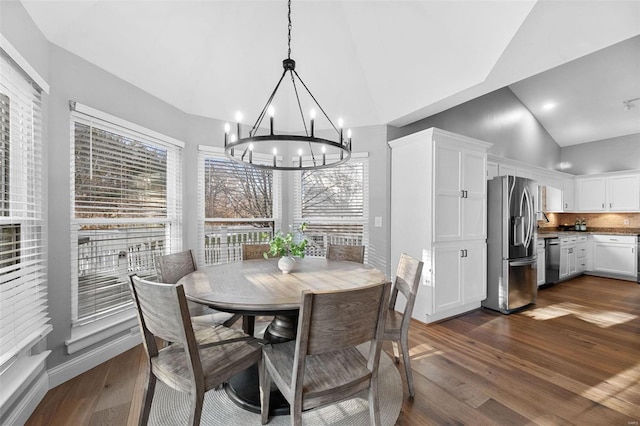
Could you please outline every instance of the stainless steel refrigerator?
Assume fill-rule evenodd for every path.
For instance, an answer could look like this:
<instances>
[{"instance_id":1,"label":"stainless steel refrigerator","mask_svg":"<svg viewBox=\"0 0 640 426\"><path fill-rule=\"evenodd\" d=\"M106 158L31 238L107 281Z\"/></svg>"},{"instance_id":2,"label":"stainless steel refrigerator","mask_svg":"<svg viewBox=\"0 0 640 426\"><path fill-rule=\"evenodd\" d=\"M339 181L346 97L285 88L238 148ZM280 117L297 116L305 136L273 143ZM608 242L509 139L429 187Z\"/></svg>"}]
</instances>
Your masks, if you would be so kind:
<instances>
[{"instance_id":1,"label":"stainless steel refrigerator","mask_svg":"<svg viewBox=\"0 0 640 426\"><path fill-rule=\"evenodd\" d=\"M499 176L487 182L487 297L482 306L508 314L535 302L537 297L537 270L536 241L537 237L536 202L534 196L537 192L535 180L511 176Z\"/></svg>"}]
</instances>

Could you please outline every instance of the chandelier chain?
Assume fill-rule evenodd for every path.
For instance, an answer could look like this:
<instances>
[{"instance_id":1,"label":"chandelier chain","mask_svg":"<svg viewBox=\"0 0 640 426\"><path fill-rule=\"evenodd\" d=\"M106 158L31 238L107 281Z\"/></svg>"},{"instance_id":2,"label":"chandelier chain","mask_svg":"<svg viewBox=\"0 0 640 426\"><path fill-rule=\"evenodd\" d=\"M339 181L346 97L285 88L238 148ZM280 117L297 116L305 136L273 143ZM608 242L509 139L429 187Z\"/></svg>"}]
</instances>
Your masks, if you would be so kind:
<instances>
[{"instance_id":1,"label":"chandelier chain","mask_svg":"<svg viewBox=\"0 0 640 426\"><path fill-rule=\"evenodd\" d=\"M291 57L291 32L292 28L291 15L291 0L289 0L288 3L288 59L292 58Z\"/></svg>"},{"instance_id":2,"label":"chandelier chain","mask_svg":"<svg viewBox=\"0 0 640 426\"><path fill-rule=\"evenodd\" d=\"M342 127L338 129L295 70L295 62L291 57L292 22L291 17L291 4L292 0L288 0L288 58L282 61L283 72L247 137L240 138L240 128L241 124L238 119L238 139L231 135L230 142L228 139L230 126L225 125L225 155L230 159L236 162L249 165L256 168L268 170L305 170L320 169L337 166L346 162L351 158L351 140L349 131L347 140L343 139ZM273 125L273 112L270 112L270 133L266 135L257 135L258 130L282 83L288 71L290 75L291 82L304 129L304 135L275 135ZM304 143L308 146L311 162L305 157L303 164L303 149L298 150L297 164L287 165L278 163L276 147L273 151L273 163L253 162L252 157L254 144L263 145L268 142L288 142L297 144ZM302 107L299 91L306 92L327 120L330 125L339 135L338 142L314 135L314 126L315 112L311 118L311 134L310 134ZM313 147L319 143L322 147L322 156L315 152ZM330 148L338 151L339 155L332 153L325 154L325 148ZM234 155L234 150L242 153L238 156ZM248 162L244 159L249 153Z\"/></svg>"}]
</instances>

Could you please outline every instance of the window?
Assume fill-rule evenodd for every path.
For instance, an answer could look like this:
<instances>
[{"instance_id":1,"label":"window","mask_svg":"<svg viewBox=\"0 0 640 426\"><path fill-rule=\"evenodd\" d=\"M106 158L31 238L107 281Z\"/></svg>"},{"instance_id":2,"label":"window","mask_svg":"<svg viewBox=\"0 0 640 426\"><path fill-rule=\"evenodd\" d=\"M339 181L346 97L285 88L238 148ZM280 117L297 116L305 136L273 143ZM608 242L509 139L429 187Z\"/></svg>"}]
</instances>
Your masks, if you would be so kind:
<instances>
[{"instance_id":1,"label":"window","mask_svg":"<svg viewBox=\"0 0 640 426\"><path fill-rule=\"evenodd\" d=\"M324 256L327 243L358 245L368 245L368 159L362 156L354 155L350 161L340 166L326 169L300 171L295 187L295 226L303 222L308 222L306 234L312 244L308 245L307 254L311 255ZM365 250L365 261L368 256Z\"/></svg>"},{"instance_id":2,"label":"window","mask_svg":"<svg viewBox=\"0 0 640 426\"><path fill-rule=\"evenodd\" d=\"M142 277L156 279L155 257L181 249L181 143L79 104L72 103L71 123L73 172L72 177L72 250L73 321L76 325L94 321L133 307L128 282L130 274L135 273Z\"/></svg>"},{"instance_id":3,"label":"window","mask_svg":"<svg viewBox=\"0 0 640 426\"><path fill-rule=\"evenodd\" d=\"M42 169L41 100L40 89L9 59L0 50L0 151L0 372L3 372L51 330L47 310L47 283L44 248L45 242L44 198Z\"/></svg>"},{"instance_id":4,"label":"window","mask_svg":"<svg viewBox=\"0 0 640 426\"><path fill-rule=\"evenodd\" d=\"M267 241L273 233L274 227L278 227L280 188L278 172L259 169L234 162L226 158L222 150L201 146L199 154L199 195L201 216L199 233L201 240L200 264L214 264L240 260L242 256L242 243L258 243ZM254 155L254 161L262 161L259 156ZM271 157L263 160L270 161Z\"/></svg>"}]
</instances>

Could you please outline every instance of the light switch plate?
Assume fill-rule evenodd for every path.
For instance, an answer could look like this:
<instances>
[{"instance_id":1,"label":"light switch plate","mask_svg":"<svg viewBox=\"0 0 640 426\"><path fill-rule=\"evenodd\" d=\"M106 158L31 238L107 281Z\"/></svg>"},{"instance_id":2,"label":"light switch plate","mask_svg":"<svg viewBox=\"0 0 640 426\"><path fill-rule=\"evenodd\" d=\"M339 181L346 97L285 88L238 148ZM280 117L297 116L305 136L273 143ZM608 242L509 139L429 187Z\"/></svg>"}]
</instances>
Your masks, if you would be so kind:
<instances>
[{"instance_id":1,"label":"light switch plate","mask_svg":"<svg viewBox=\"0 0 640 426\"><path fill-rule=\"evenodd\" d=\"M375 217L374 222L374 226L377 227L382 227L382 217Z\"/></svg>"}]
</instances>

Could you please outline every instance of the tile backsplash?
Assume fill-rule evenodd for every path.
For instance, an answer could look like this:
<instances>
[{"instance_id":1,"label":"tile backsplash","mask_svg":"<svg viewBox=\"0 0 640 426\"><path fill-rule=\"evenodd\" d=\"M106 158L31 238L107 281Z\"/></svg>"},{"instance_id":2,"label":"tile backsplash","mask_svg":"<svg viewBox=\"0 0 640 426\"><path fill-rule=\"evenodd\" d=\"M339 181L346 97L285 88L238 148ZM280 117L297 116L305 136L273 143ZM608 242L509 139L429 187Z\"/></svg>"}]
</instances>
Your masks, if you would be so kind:
<instances>
[{"instance_id":1,"label":"tile backsplash","mask_svg":"<svg viewBox=\"0 0 640 426\"><path fill-rule=\"evenodd\" d=\"M550 222L548 223L543 220L538 222L539 228L555 228L561 225L574 225L577 218L586 220L587 227L600 228L640 228L640 213L547 213Z\"/></svg>"}]
</instances>

